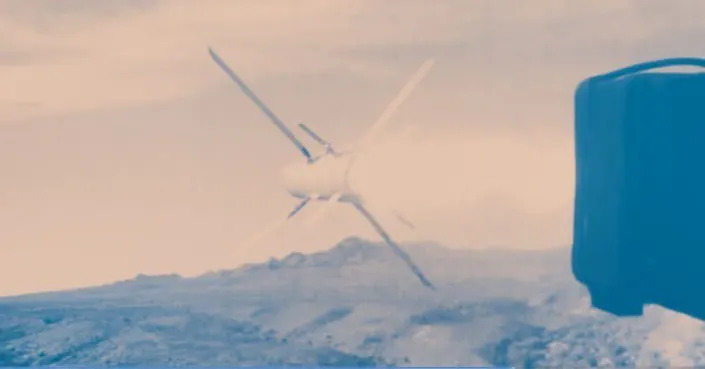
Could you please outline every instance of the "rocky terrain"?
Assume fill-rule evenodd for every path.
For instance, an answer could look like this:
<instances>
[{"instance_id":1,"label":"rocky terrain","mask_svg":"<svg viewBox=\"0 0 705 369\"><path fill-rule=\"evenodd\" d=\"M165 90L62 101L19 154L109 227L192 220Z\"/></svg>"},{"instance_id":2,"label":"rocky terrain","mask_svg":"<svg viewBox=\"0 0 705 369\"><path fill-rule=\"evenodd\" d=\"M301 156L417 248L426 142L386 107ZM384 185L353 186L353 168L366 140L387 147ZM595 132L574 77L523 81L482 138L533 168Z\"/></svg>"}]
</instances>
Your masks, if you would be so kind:
<instances>
[{"instance_id":1,"label":"rocky terrain","mask_svg":"<svg viewBox=\"0 0 705 369\"><path fill-rule=\"evenodd\" d=\"M94 288L1 298L0 303L0 366L67 364L117 365L261 365L294 364L349 366L400 365L493 365L523 367L543 367L688 366L705 364L705 333L702 322L655 307L649 307L642 318L618 318L591 309L587 292L572 278L567 248L544 251L463 251L446 249L434 244L414 244L405 246L440 290L428 291L384 245L350 237L326 252L306 255L297 252L278 260L183 279L179 275L145 276Z\"/></svg>"}]
</instances>

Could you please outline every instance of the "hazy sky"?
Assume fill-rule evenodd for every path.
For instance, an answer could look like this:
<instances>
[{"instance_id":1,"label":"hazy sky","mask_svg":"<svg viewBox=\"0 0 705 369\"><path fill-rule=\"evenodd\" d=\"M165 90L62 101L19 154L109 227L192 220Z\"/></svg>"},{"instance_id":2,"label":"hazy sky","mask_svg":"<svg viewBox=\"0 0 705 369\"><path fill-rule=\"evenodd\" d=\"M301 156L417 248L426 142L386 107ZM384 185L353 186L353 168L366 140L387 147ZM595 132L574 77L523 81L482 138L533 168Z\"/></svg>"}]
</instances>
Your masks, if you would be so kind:
<instances>
[{"instance_id":1,"label":"hazy sky","mask_svg":"<svg viewBox=\"0 0 705 369\"><path fill-rule=\"evenodd\" d=\"M384 139L369 153L360 182L382 221L398 240L434 240L452 247L556 248L570 244L573 187L572 96L576 84L586 77L635 62L662 57L704 55L705 3L698 1L622 1L618 2L518 1L382 1L304 0L180 1L0 0L0 295L88 285L129 278L138 273L177 273L191 275L282 255L294 250L309 252L327 248L350 234L377 239L368 224L349 207L339 204L319 226L307 229L302 223L309 211L257 247L243 247L242 242L292 209L297 202L285 192L280 181L281 168L300 157L293 147L221 72L208 56L207 45L213 46L282 119L292 125L303 120L335 144L354 144L421 62L435 56L436 66L390 123ZM400 211L417 224L417 232L408 231L389 215L392 208Z\"/></svg>"}]
</instances>

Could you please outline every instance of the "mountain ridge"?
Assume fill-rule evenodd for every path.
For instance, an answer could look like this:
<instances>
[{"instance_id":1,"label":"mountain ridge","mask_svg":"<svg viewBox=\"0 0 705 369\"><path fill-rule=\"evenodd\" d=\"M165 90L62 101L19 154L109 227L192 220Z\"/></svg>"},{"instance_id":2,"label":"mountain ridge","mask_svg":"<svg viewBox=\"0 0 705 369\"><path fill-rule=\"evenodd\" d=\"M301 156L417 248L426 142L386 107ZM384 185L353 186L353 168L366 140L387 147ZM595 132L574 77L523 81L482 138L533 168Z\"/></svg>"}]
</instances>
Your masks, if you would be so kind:
<instances>
[{"instance_id":1,"label":"mountain ridge","mask_svg":"<svg viewBox=\"0 0 705 369\"><path fill-rule=\"evenodd\" d=\"M644 318L620 319L591 309L587 292L571 275L569 248L529 251L497 250L454 250L435 245L412 244L404 246L439 288L435 293L424 288L386 246L354 237L345 239L329 250L308 254L294 252L281 258L185 278L175 274L140 276L97 287L0 299L0 365L72 364L189 365L267 365L290 364L319 365L510 365L515 367L669 365L668 351L658 345L680 339L662 326L676 318L662 309L648 308ZM701 324L687 320L680 322L692 328L690 340L681 342L682 357L699 366L704 360L695 354L705 341Z\"/></svg>"}]
</instances>

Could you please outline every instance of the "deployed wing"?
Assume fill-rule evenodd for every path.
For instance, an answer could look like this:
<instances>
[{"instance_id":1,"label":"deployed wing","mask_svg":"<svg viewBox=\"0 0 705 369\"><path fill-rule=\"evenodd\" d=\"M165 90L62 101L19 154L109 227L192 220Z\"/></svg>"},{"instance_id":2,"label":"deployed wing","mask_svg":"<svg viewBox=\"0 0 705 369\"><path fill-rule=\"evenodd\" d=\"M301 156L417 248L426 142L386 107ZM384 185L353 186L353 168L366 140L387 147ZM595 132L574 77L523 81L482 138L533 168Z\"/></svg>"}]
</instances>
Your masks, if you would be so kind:
<instances>
[{"instance_id":1,"label":"deployed wing","mask_svg":"<svg viewBox=\"0 0 705 369\"><path fill-rule=\"evenodd\" d=\"M210 47L209 52L213 59L220 67L259 108L284 134L299 150L307 159L309 162L313 160L311 154L306 148L285 125L246 85L232 70Z\"/></svg>"},{"instance_id":2,"label":"deployed wing","mask_svg":"<svg viewBox=\"0 0 705 369\"><path fill-rule=\"evenodd\" d=\"M373 124L359 142L355 148L350 161L348 163L348 169L353 166L357 158L357 154L373 141L376 136L389 121L392 115L398 108L410 95L416 87L428 73L435 63L434 59L427 59L421 66L412 76L403 87L392 101L387 106L379 118Z\"/></svg>"},{"instance_id":3,"label":"deployed wing","mask_svg":"<svg viewBox=\"0 0 705 369\"><path fill-rule=\"evenodd\" d=\"M395 97L385 109L375 123L371 126L366 134L361 140L358 145L358 150L365 146L374 139L374 138L389 121L393 114L411 94L416 87L423 79L434 65L435 61L432 59L427 59L421 66L411 77Z\"/></svg>"},{"instance_id":4,"label":"deployed wing","mask_svg":"<svg viewBox=\"0 0 705 369\"><path fill-rule=\"evenodd\" d=\"M367 210L363 205L353 201L353 204L356 208L371 224L397 256L402 259L416 276L417 276L423 285L435 291L434 286L425 276L418 266L413 261L409 255L396 244L376 220Z\"/></svg>"}]
</instances>

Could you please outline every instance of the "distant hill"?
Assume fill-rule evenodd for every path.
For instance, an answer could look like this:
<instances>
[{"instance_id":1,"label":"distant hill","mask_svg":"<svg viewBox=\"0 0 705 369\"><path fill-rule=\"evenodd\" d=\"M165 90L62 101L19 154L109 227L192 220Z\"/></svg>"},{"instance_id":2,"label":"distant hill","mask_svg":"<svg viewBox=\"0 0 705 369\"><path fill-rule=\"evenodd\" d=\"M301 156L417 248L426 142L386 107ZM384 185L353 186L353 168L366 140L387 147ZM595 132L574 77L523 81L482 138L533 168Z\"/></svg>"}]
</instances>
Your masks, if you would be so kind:
<instances>
[{"instance_id":1,"label":"distant hill","mask_svg":"<svg viewBox=\"0 0 705 369\"><path fill-rule=\"evenodd\" d=\"M196 278L182 278L177 275L145 276L94 288L0 298L0 366L64 364L119 365L257 365L296 364L356 366L385 365L511 365L519 367L584 367L705 365L705 334L702 323L656 308L649 308L644 317L620 319L590 309L588 295L571 275L568 248L545 251L454 251L435 245L414 244L405 246L439 289L434 292L426 289L385 246L350 237L328 251L307 255L295 252L284 258L234 269L208 273Z\"/></svg>"}]
</instances>

